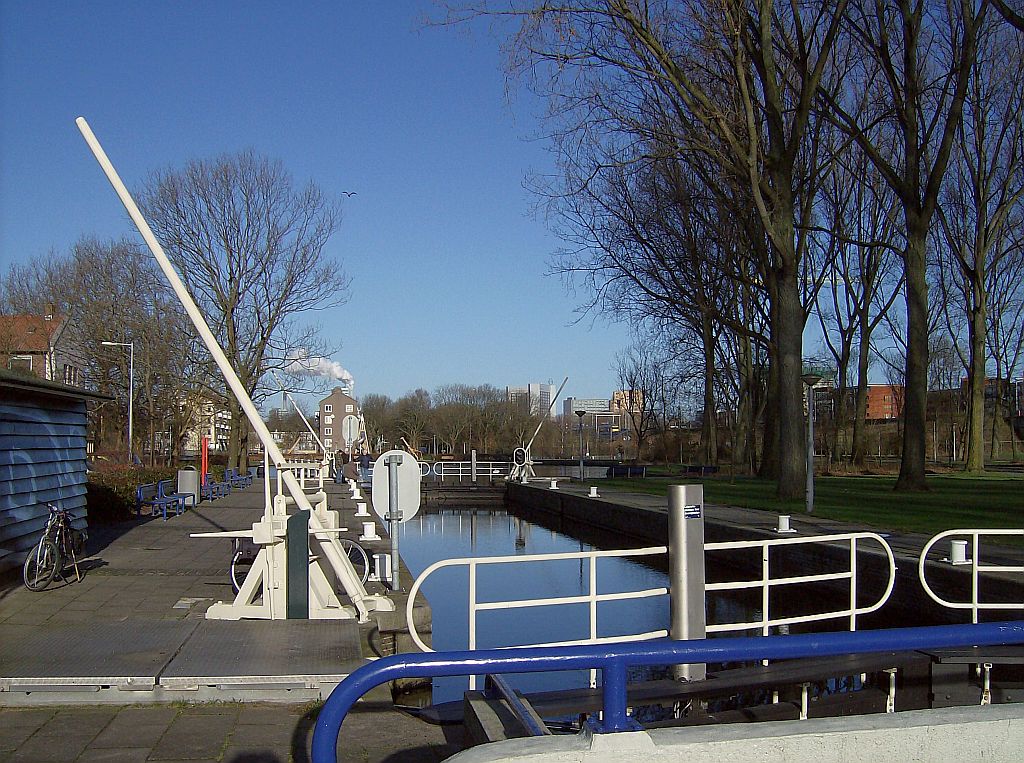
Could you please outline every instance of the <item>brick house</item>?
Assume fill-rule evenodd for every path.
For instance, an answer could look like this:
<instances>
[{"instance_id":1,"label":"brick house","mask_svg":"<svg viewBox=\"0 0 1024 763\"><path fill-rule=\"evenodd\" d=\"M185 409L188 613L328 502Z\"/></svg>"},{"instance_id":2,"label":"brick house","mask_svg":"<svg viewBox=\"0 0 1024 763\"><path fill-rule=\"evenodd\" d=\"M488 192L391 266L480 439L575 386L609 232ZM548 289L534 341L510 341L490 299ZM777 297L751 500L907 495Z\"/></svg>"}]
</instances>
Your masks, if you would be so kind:
<instances>
[{"instance_id":1,"label":"brick house","mask_svg":"<svg viewBox=\"0 0 1024 763\"><path fill-rule=\"evenodd\" d=\"M86 358L74 336L68 317L55 313L40 315L27 314L0 316L0 363L3 369L22 374L30 374L46 381L56 382L77 387L83 387Z\"/></svg>"},{"instance_id":2,"label":"brick house","mask_svg":"<svg viewBox=\"0 0 1024 763\"><path fill-rule=\"evenodd\" d=\"M359 410L357 401L342 388L338 387L333 390L329 396L321 400L319 406L319 434L327 453L333 453L340 450L346 450L346 443L343 433L343 422L347 416L359 417Z\"/></svg>"}]
</instances>

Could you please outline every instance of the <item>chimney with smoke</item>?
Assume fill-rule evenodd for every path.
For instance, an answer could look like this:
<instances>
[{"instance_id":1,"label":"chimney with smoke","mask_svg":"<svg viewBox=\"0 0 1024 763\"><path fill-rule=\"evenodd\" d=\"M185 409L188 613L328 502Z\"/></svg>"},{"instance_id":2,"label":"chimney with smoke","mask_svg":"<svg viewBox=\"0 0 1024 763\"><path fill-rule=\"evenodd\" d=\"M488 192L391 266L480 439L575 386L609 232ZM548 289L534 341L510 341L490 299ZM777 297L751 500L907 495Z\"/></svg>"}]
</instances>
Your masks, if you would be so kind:
<instances>
[{"instance_id":1,"label":"chimney with smoke","mask_svg":"<svg viewBox=\"0 0 1024 763\"><path fill-rule=\"evenodd\" d=\"M327 358L309 356L307 351L300 348L289 356L289 361L284 370L291 374L323 377L340 382L346 393L351 394L354 386L354 380L351 374L338 363Z\"/></svg>"}]
</instances>

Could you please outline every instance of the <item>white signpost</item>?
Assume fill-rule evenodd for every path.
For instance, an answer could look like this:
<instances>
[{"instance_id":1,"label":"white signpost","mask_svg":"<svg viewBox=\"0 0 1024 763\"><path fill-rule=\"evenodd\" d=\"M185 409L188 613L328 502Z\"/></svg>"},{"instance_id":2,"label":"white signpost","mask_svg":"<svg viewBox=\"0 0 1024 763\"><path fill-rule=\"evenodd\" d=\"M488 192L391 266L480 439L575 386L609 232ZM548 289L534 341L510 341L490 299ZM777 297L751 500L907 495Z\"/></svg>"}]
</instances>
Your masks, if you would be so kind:
<instances>
[{"instance_id":1,"label":"white signpost","mask_svg":"<svg viewBox=\"0 0 1024 763\"><path fill-rule=\"evenodd\" d=\"M345 449L349 450L355 442L359 439L360 427L359 417L352 415L347 415L342 419L341 426L342 437L345 443Z\"/></svg>"},{"instance_id":2,"label":"white signpost","mask_svg":"<svg viewBox=\"0 0 1024 763\"><path fill-rule=\"evenodd\" d=\"M409 453L401 450L392 450L384 453L374 462L371 497L374 510L383 520L389 523L389 531L391 536L392 578L391 584L392 590L399 590L399 537L398 525L411 519L420 509L420 493L421 471L418 461Z\"/></svg>"}]
</instances>

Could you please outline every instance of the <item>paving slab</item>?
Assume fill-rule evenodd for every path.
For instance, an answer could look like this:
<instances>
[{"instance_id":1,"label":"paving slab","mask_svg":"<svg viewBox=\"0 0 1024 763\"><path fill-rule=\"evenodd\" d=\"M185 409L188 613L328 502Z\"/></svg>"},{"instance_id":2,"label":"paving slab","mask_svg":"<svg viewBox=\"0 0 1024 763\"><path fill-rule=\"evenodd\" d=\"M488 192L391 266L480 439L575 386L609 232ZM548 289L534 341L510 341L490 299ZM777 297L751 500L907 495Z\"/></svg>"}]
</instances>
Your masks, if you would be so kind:
<instances>
[{"instance_id":1,"label":"paving slab","mask_svg":"<svg viewBox=\"0 0 1024 763\"><path fill-rule=\"evenodd\" d=\"M85 679L89 684L121 686L155 686L160 674L198 625L199 621L158 621L134 620L130 622L90 622L86 628L71 625L49 624L43 627L5 623L0 625L0 689L48 684L69 679Z\"/></svg>"}]
</instances>

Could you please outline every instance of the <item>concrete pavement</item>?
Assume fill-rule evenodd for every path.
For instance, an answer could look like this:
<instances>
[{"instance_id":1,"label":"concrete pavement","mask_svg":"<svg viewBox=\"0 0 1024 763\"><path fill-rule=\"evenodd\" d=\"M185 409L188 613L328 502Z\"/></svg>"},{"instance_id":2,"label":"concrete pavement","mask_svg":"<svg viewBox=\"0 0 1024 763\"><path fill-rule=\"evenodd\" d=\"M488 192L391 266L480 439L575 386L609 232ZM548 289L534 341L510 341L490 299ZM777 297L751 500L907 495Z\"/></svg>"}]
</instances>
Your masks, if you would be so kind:
<instances>
[{"instance_id":1,"label":"concrete pavement","mask_svg":"<svg viewBox=\"0 0 1024 763\"><path fill-rule=\"evenodd\" d=\"M334 684L328 677L318 688L273 685L286 674L347 673L380 652L382 638L374 622L356 627L353 621L205 621L205 610L215 601L233 599L228 576L230 540L189 538L191 532L249 528L263 510L262 485L257 485L164 521L146 517L108 527L94 527L81 565L83 580L56 581L43 592L28 592L15 577L0 582L0 761L232 761L307 761L319 697ZM444 731L396 710L386 689L376 690L344 723L339 744L339 761L439 761L460 749L445 738ZM145 682L167 677L181 661L196 658L208 665L213 653L220 679L208 686L154 689ZM225 686L224 676L259 680L254 689ZM382 541L365 544L370 552L385 550L386 532ZM330 505L356 510L334 495ZM360 523L351 521L353 538Z\"/></svg>"}]
</instances>

